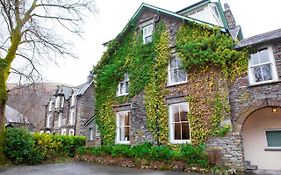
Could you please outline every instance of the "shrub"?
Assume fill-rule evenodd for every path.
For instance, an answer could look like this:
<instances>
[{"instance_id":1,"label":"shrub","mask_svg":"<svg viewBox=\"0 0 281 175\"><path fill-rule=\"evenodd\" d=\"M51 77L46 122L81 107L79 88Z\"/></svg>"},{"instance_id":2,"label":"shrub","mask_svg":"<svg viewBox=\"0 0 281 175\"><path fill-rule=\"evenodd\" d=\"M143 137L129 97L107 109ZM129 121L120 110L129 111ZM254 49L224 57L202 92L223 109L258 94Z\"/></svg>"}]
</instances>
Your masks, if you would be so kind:
<instances>
[{"instance_id":1,"label":"shrub","mask_svg":"<svg viewBox=\"0 0 281 175\"><path fill-rule=\"evenodd\" d=\"M189 144L185 144L181 146L180 151L180 155L182 159L183 160L189 165L199 165L203 167L207 167L208 163L207 155L205 151L205 145L193 146Z\"/></svg>"},{"instance_id":2,"label":"shrub","mask_svg":"<svg viewBox=\"0 0 281 175\"><path fill-rule=\"evenodd\" d=\"M32 136L26 129L22 128L9 128L6 130L5 137L5 142L4 151L6 155L9 160L16 164L27 163L35 164L41 161L42 159L41 154L35 150L34 145L35 147L35 141L34 141Z\"/></svg>"},{"instance_id":3,"label":"shrub","mask_svg":"<svg viewBox=\"0 0 281 175\"><path fill-rule=\"evenodd\" d=\"M40 163L45 160L52 160L58 157L73 157L77 149L85 145L85 137L77 136L68 136L52 135L35 133L33 134L29 133L26 129L20 128L11 128L6 130L5 137L5 145L4 150L6 155L13 163L18 164L23 164L21 163L30 164L36 164Z\"/></svg>"},{"instance_id":4,"label":"shrub","mask_svg":"<svg viewBox=\"0 0 281 175\"><path fill-rule=\"evenodd\" d=\"M153 146L152 143L143 143L145 144L135 145L137 146L132 146L130 150L130 153L129 157L139 159L147 159L150 155L150 151Z\"/></svg>"},{"instance_id":5,"label":"shrub","mask_svg":"<svg viewBox=\"0 0 281 175\"><path fill-rule=\"evenodd\" d=\"M149 155L149 159L152 160L167 160L167 161L172 159L173 157L173 152L168 146L162 145L161 146L157 146L151 147L150 153Z\"/></svg>"}]
</instances>

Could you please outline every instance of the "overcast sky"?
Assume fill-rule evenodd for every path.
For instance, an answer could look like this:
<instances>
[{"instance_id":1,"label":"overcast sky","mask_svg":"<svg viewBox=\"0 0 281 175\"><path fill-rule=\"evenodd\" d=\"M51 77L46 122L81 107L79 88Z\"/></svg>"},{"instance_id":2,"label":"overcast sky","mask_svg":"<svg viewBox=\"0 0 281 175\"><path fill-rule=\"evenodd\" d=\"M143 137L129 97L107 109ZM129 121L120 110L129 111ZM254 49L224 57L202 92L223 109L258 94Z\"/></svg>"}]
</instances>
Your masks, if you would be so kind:
<instances>
[{"instance_id":1,"label":"overcast sky","mask_svg":"<svg viewBox=\"0 0 281 175\"><path fill-rule=\"evenodd\" d=\"M98 14L88 17L85 24L83 38L79 39L76 38L75 45L75 51L80 58L76 60L72 59L66 59L58 61L58 66L52 63L45 67L43 70L44 81L55 82L62 84L74 85L78 85L85 82L87 76L92 68L92 66L96 64L100 58L104 50L102 43L113 39L123 28L141 4L143 2L172 11L177 11L194 3L200 0L117 0L95 0L98 10ZM237 24L241 24L244 37L248 37L265 32L281 28L281 20L280 22L281 13L280 9L281 5L281 0L266 0L268 1L260 0L221 0L222 4L228 3L236 20Z\"/></svg>"}]
</instances>

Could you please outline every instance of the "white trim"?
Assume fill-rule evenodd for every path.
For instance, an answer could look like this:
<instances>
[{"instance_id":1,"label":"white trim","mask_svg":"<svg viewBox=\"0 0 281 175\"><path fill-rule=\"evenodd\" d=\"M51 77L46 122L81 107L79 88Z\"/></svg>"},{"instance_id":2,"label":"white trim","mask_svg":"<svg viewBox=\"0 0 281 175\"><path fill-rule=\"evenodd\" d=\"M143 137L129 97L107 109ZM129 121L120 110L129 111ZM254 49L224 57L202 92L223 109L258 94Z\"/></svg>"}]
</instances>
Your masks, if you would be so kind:
<instances>
[{"instance_id":1,"label":"white trim","mask_svg":"<svg viewBox=\"0 0 281 175\"><path fill-rule=\"evenodd\" d=\"M61 135L66 135L66 129L65 128L61 130Z\"/></svg>"},{"instance_id":2,"label":"white trim","mask_svg":"<svg viewBox=\"0 0 281 175\"><path fill-rule=\"evenodd\" d=\"M51 119L52 115L50 114L47 115L46 126L47 128L51 128Z\"/></svg>"},{"instance_id":3,"label":"white trim","mask_svg":"<svg viewBox=\"0 0 281 175\"><path fill-rule=\"evenodd\" d=\"M76 101L76 95L74 93L71 97L71 106L74 106Z\"/></svg>"},{"instance_id":4,"label":"white trim","mask_svg":"<svg viewBox=\"0 0 281 175\"><path fill-rule=\"evenodd\" d=\"M75 129L69 129L68 135L70 136L74 136L75 135L74 130Z\"/></svg>"},{"instance_id":5,"label":"white trim","mask_svg":"<svg viewBox=\"0 0 281 175\"><path fill-rule=\"evenodd\" d=\"M52 102L53 104L52 100L50 100L48 106L48 111L52 111Z\"/></svg>"},{"instance_id":6,"label":"white trim","mask_svg":"<svg viewBox=\"0 0 281 175\"><path fill-rule=\"evenodd\" d=\"M147 24L147 25L142 27L143 42L143 44L147 44L152 42L153 40L152 35L153 37L154 25L152 21L151 23ZM152 30L150 34L148 34L144 31L148 28L149 28L152 27ZM151 37L151 41L149 43L146 39L148 38Z\"/></svg>"},{"instance_id":7,"label":"white trim","mask_svg":"<svg viewBox=\"0 0 281 175\"><path fill-rule=\"evenodd\" d=\"M175 140L174 137L174 131L173 118L171 110L173 105L175 105L186 104L187 106L187 112L189 112L189 103L187 102L181 102L179 103L174 103L169 105L169 139L170 143L175 144L191 143L191 133L190 123L188 120L189 132L189 137L190 139L188 140Z\"/></svg>"},{"instance_id":8,"label":"white trim","mask_svg":"<svg viewBox=\"0 0 281 175\"><path fill-rule=\"evenodd\" d=\"M121 141L119 140L120 136L119 128L124 127L125 127L125 125L123 126L119 126L120 120L120 114L128 114L128 118L129 116L130 118L130 111L120 111L116 113L116 134L115 143L118 144L130 144L130 139L126 141ZM129 123L129 135L130 135L130 127L131 123ZM130 122L131 119L129 118L129 122Z\"/></svg>"},{"instance_id":9,"label":"white trim","mask_svg":"<svg viewBox=\"0 0 281 175\"><path fill-rule=\"evenodd\" d=\"M181 58L177 54L173 54L171 59L170 58L169 65L168 65L168 81L167 81L167 84L168 86L179 85L179 84L183 84L187 82L187 74L185 70L185 80L184 81L174 82L173 83L171 82L171 74L170 74L170 71L171 71L171 61L174 59L178 58L180 60L180 62L182 62ZM177 68L179 71L181 68ZM184 68L182 68L184 70ZM175 69L175 68L174 68Z\"/></svg>"},{"instance_id":10,"label":"white trim","mask_svg":"<svg viewBox=\"0 0 281 175\"><path fill-rule=\"evenodd\" d=\"M59 113L58 118L58 127L61 127L62 125L62 113Z\"/></svg>"},{"instance_id":11,"label":"white trim","mask_svg":"<svg viewBox=\"0 0 281 175\"><path fill-rule=\"evenodd\" d=\"M62 95L61 102L61 108L65 107L64 106L64 97Z\"/></svg>"},{"instance_id":12,"label":"white trim","mask_svg":"<svg viewBox=\"0 0 281 175\"><path fill-rule=\"evenodd\" d=\"M128 73L125 73L124 78L121 82L120 81L117 87L117 89L116 96L127 96L129 93L129 77ZM128 84L128 90L127 94L126 92L121 94L121 84L125 84L125 87L127 82Z\"/></svg>"},{"instance_id":13,"label":"white trim","mask_svg":"<svg viewBox=\"0 0 281 175\"><path fill-rule=\"evenodd\" d=\"M70 126L75 125L75 111L74 110L70 110L69 119L69 125L72 125Z\"/></svg>"},{"instance_id":14,"label":"white trim","mask_svg":"<svg viewBox=\"0 0 281 175\"><path fill-rule=\"evenodd\" d=\"M248 76L249 84L252 85L256 85L269 83L273 82L278 81L278 74L277 70L274 56L272 46L270 45L262 47L256 49L256 54L259 50L266 49L268 50L269 58L270 61L268 62L254 65L250 65L251 57L251 55L248 62ZM263 81L257 82L255 82L255 80L254 76L252 72L252 68L255 67L263 65L267 65L265 64L270 64L271 70L272 72L271 77L272 75L272 80Z\"/></svg>"},{"instance_id":15,"label":"white trim","mask_svg":"<svg viewBox=\"0 0 281 175\"><path fill-rule=\"evenodd\" d=\"M57 96L55 102L55 108L57 109L59 107L60 97L61 96Z\"/></svg>"}]
</instances>

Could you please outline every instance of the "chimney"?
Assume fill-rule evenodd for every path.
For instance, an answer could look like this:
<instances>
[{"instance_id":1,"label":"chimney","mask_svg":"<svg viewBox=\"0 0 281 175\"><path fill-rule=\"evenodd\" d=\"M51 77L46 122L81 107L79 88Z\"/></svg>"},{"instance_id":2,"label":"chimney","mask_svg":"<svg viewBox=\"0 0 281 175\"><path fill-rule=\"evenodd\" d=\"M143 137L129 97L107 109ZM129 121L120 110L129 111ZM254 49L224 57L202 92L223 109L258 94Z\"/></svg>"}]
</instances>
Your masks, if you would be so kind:
<instances>
[{"instance_id":1,"label":"chimney","mask_svg":"<svg viewBox=\"0 0 281 175\"><path fill-rule=\"evenodd\" d=\"M236 28L236 22L232 13L228 4L226 2L224 5L224 10L225 8L224 14L226 18L228 25L228 27L230 30Z\"/></svg>"},{"instance_id":2,"label":"chimney","mask_svg":"<svg viewBox=\"0 0 281 175\"><path fill-rule=\"evenodd\" d=\"M88 76L87 77L87 83L89 83L93 80L93 76L91 72L90 72Z\"/></svg>"}]
</instances>

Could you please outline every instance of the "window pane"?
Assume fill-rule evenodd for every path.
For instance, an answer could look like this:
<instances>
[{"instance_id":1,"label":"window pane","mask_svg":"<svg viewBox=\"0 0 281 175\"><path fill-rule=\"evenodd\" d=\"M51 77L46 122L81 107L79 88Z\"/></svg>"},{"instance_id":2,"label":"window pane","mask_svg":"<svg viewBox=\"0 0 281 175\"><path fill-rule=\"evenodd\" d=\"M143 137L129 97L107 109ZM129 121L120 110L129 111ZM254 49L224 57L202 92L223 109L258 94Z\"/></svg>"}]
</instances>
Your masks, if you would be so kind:
<instances>
[{"instance_id":1,"label":"window pane","mask_svg":"<svg viewBox=\"0 0 281 175\"><path fill-rule=\"evenodd\" d=\"M125 134L124 133L125 138L124 136L124 141L129 141L130 139L129 138L129 134L130 128L128 127L126 127L124 128Z\"/></svg>"},{"instance_id":2,"label":"window pane","mask_svg":"<svg viewBox=\"0 0 281 175\"><path fill-rule=\"evenodd\" d=\"M261 50L257 53L259 53L260 63L263 63L270 62L269 56L268 49L264 49L262 50Z\"/></svg>"},{"instance_id":3,"label":"window pane","mask_svg":"<svg viewBox=\"0 0 281 175\"><path fill-rule=\"evenodd\" d=\"M172 68L172 69L177 67L177 62L176 58L173 58L170 63L170 68Z\"/></svg>"},{"instance_id":4,"label":"window pane","mask_svg":"<svg viewBox=\"0 0 281 175\"><path fill-rule=\"evenodd\" d=\"M261 66L263 78L265 80L263 81L272 80L272 73L270 64L265 64L267 65L263 65Z\"/></svg>"},{"instance_id":5,"label":"window pane","mask_svg":"<svg viewBox=\"0 0 281 175\"><path fill-rule=\"evenodd\" d=\"M125 115L125 122L124 122L126 126L129 126L130 124L130 120L129 113L128 113L126 114Z\"/></svg>"},{"instance_id":6,"label":"window pane","mask_svg":"<svg viewBox=\"0 0 281 175\"><path fill-rule=\"evenodd\" d=\"M179 122L180 121L179 118L179 112L176 112L174 115L174 122Z\"/></svg>"},{"instance_id":7,"label":"window pane","mask_svg":"<svg viewBox=\"0 0 281 175\"><path fill-rule=\"evenodd\" d=\"M124 84L125 83L120 83L120 94L124 94L126 92L126 88Z\"/></svg>"},{"instance_id":8,"label":"window pane","mask_svg":"<svg viewBox=\"0 0 281 175\"><path fill-rule=\"evenodd\" d=\"M129 82L126 82L125 85L125 93L128 93L129 91Z\"/></svg>"},{"instance_id":9,"label":"window pane","mask_svg":"<svg viewBox=\"0 0 281 175\"><path fill-rule=\"evenodd\" d=\"M145 43L151 43L152 41L152 36L149 36L145 38Z\"/></svg>"},{"instance_id":10,"label":"window pane","mask_svg":"<svg viewBox=\"0 0 281 175\"><path fill-rule=\"evenodd\" d=\"M153 24L152 24L150 25L149 25L145 27L144 28L144 36L148 36L152 35L153 31Z\"/></svg>"},{"instance_id":11,"label":"window pane","mask_svg":"<svg viewBox=\"0 0 281 175\"><path fill-rule=\"evenodd\" d=\"M277 131L266 131L266 135L268 146L269 147L281 147L281 131L279 130Z\"/></svg>"},{"instance_id":12,"label":"window pane","mask_svg":"<svg viewBox=\"0 0 281 175\"><path fill-rule=\"evenodd\" d=\"M179 69L179 82L187 81L186 80L186 73L184 69Z\"/></svg>"},{"instance_id":13,"label":"window pane","mask_svg":"<svg viewBox=\"0 0 281 175\"><path fill-rule=\"evenodd\" d=\"M256 52L255 54L251 54L250 64L251 66L259 64L259 60L258 55Z\"/></svg>"},{"instance_id":14,"label":"window pane","mask_svg":"<svg viewBox=\"0 0 281 175\"><path fill-rule=\"evenodd\" d=\"M255 77L255 82L258 82L263 81L262 76L261 67L259 66L255 67L252 69L252 70Z\"/></svg>"},{"instance_id":15,"label":"window pane","mask_svg":"<svg viewBox=\"0 0 281 175\"><path fill-rule=\"evenodd\" d=\"M190 138L189 123L182 123L182 139L185 140L189 140Z\"/></svg>"},{"instance_id":16,"label":"window pane","mask_svg":"<svg viewBox=\"0 0 281 175\"><path fill-rule=\"evenodd\" d=\"M187 116L187 112L185 111L181 111L180 114L181 121L188 121Z\"/></svg>"},{"instance_id":17,"label":"window pane","mask_svg":"<svg viewBox=\"0 0 281 175\"><path fill-rule=\"evenodd\" d=\"M175 123L174 126L174 139L177 140L181 140L181 124L179 123Z\"/></svg>"}]
</instances>

